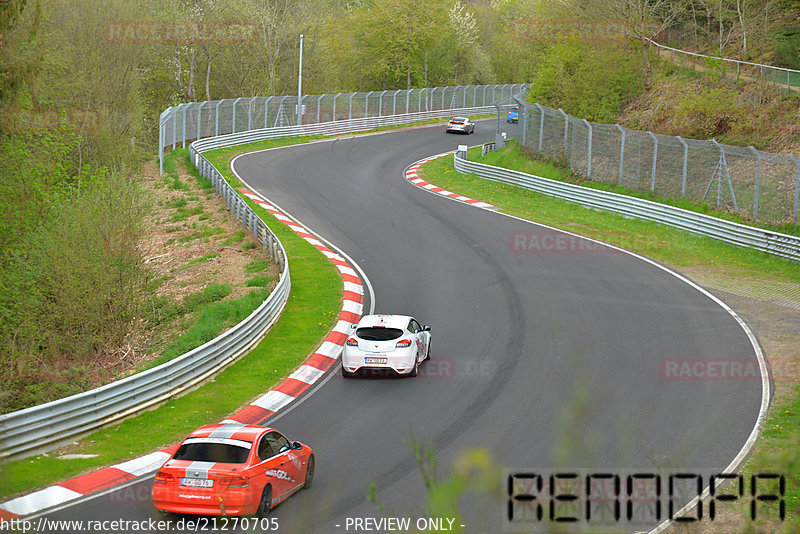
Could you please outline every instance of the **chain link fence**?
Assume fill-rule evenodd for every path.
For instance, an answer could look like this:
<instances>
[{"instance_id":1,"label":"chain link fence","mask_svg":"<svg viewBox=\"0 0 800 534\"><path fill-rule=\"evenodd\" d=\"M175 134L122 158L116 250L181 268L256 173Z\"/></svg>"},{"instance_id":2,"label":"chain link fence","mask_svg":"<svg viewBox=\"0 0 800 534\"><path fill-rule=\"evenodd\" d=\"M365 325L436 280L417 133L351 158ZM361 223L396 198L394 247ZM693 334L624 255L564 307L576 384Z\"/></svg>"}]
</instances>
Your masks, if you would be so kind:
<instances>
[{"instance_id":1,"label":"chain link fence","mask_svg":"<svg viewBox=\"0 0 800 534\"><path fill-rule=\"evenodd\" d=\"M441 110L491 106L493 102L509 98L522 90L525 84L506 84L502 85L475 85L440 87L404 90L394 90L302 96L300 124L308 124ZM274 96L269 97L246 97L234 99L186 103L171 107L161 113L159 123L159 158L162 162L164 149L169 146L176 147L179 143L183 147L190 140L257 129L298 125L298 96Z\"/></svg>"},{"instance_id":2,"label":"chain link fence","mask_svg":"<svg viewBox=\"0 0 800 534\"><path fill-rule=\"evenodd\" d=\"M763 64L701 54L678 49L663 45L653 40L649 40L650 46L654 46L658 55L665 55L671 58L672 62L679 65L690 67L694 70L706 70L717 65L723 68L725 73L733 75L734 69L736 78L742 77L764 81L777 87L792 91L800 91L800 71L786 68L772 66Z\"/></svg>"},{"instance_id":3,"label":"chain link fence","mask_svg":"<svg viewBox=\"0 0 800 534\"><path fill-rule=\"evenodd\" d=\"M519 139L528 150L550 159L566 162L572 172L593 180L622 186L631 190L650 192L662 197L687 199L695 203L718 207L757 220L777 224L798 221L798 198L800 191L800 162L795 156L769 153L752 148L725 145L713 140L697 140L633 130L617 125L598 124L570 116L562 110L524 102L515 98L520 106Z\"/></svg>"}]
</instances>

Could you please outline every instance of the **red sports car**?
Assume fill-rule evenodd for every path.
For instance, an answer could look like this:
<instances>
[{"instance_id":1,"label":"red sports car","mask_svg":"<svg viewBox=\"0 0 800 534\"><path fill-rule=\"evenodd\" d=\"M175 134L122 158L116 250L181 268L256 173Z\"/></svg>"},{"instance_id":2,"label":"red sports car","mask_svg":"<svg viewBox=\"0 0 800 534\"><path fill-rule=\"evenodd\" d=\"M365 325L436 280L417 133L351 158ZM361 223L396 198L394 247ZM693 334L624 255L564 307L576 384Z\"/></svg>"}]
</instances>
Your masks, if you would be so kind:
<instances>
[{"instance_id":1,"label":"red sports car","mask_svg":"<svg viewBox=\"0 0 800 534\"><path fill-rule=\"evenodd\" d=\"M269 510L302 488L311 487L314 474L314 454L311 448L299 442L291 442L275 429L237 423L205 425L190 434L181 444L175 453L156 473L152 492L155 508L164 512L210 515L249 515L268 516Z\"/></svg>"}]
</instances>

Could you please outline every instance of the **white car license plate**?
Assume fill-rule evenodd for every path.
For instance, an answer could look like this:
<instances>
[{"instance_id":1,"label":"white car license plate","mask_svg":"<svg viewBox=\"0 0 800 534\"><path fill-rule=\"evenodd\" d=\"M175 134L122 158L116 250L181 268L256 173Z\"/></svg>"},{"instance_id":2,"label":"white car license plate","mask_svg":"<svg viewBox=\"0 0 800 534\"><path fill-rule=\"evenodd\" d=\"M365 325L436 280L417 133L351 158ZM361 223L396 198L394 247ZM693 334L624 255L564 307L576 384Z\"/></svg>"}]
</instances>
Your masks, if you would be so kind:
<instances>
[{"instance_id":1,"label":"white car license plate","mask_svg":"<svg viewBox=\"0 0 800 534\"><path fill-rule=\"evenodd\" d=\"M388 360L386 357L378 357L372 356L370 357L365 357L365 364L386 364Z\"/></svg>"},{"instance_id":2,"label":"white car license plate","mask_svg":"<svg viewBox=\"0 0 800 534\"><path fill-rule=\"evenodd\" d=\"M181 486L192 487L209 488L213 487L213 479L201 479L181 478Z\"/></svg>"}]
</instances>

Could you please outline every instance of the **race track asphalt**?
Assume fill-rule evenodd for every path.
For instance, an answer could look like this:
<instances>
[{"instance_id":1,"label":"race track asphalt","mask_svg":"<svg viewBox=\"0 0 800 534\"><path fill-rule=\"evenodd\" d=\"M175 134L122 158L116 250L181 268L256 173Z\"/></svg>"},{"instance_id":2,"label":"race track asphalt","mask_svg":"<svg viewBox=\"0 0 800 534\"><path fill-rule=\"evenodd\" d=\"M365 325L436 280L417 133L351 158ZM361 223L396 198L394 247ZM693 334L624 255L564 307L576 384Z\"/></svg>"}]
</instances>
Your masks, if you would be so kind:
<instances>
[{"instance_id":1,"label":"race track asphalt","mask_svg":"<svg viewBox=\"0 0 800 534\"><path fill-rule=\"evenodd\" d=\"M516 239L556 239L554 231L428 193L404 180L403 170L417 159L494 138L493 122L479 122L477 133L469 138L445 134L440 126L339 139L254 153L237 158L234 169L246 183L355 260L372 283L376 313L410 314L433 327L432 360L423 364L421 376L411 379L375 378L342 379L336 368L327 381L295 406L264 423L314 447L318 464L314 488L298 493L273 511L282 532L348 532L348 519L383 516L425 518L426 489L408 440L414 437L433 448L442 474L465 449L484 448L500 466L526 471L557 468L566 473L584 469L623 474L632 469L653 472L658 467L708 476L725 468L739 452L753 428L762 402L759 380L671 380L664 376L665 365L680 359L756 361L749 337L732 315L706 295L665 270L632 255L561 235L566 250L519 250ZM51 514L50 518L157 518L148 497L151 477ZM482 533L527 530L529 526L506 523L505 478L498 477L500 494L472 493L462 498L461 519L466 532ZM647 530L659 521L621 526L622 530ZM366 499L372 483L382 510Z\"/></svg>"}]
</instances>

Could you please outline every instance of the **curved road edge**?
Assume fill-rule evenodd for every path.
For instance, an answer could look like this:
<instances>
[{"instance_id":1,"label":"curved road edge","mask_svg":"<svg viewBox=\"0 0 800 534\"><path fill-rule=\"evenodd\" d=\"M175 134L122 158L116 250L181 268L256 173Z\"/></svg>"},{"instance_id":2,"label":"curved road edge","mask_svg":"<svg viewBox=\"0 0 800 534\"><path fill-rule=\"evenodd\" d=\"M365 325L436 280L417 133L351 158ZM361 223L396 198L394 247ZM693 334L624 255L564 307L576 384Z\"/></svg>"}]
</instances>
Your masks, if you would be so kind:
<instances>
[{"instance_id":1,"label":"curved road edge","mask_svg":"<svg viewBox=\"0 0 800 534\"><path fill-rule=\"evenodd\" d=\"M701 286L670 268L642 255L608 243L572 232L498 211L498 207L462 196L434 185L418 176L417 171L423 165L432 160L453 153L449 152L416 161L407 167L404 173L405 179L413 185L430 193L461 203L467 203L476 208L495 212L501 215L515 220L583 239L602 245L634 257L651 265L680 280L701 293L725 310L742 328L750 342L758 362L761 379L761 401L758 415L749 436L738 453L722 472L727 473L736 472L741 466L752 451L758 438L767 414L772 392L770 374L764 354L755 334L743 318L723 301ZM706 500L710 494L709 486L705 486L700 497L696 497L675 513L675 517L680 517L690 512L700 500ZM675 522L667 518L648 534L657 534L665 530Z\"/></svg>"},{"instance_id":2,"label":"curved road edge","mask_svg":"<svg viewBox=\"0 0 800 534\"><path fill-rule=\"evenodd\" d=\"M374 309L374 292L368 278L358 264L335 246L302 226L292 217L261 196L250 191L240 189L240 193L263 208L315 247L333 263L342 276L344 288L342 306L337 323L323 342L307 360L301 364L295 372L250 404L232 415L223 422L258 423L279 412L278 419L302 402L326 382L332 374L320 381L331 368L335 366L352 322L357 322L363 311L364 284L369 292L370 309ZM177 444L133 459L96 470L31 493L0 503L0 519L7 520L24 517L35 517L75 505L87 499L123 488L151 475L171 456ZM315 388L309 389L319 380Z\"/></svg>"}]
</instances>

